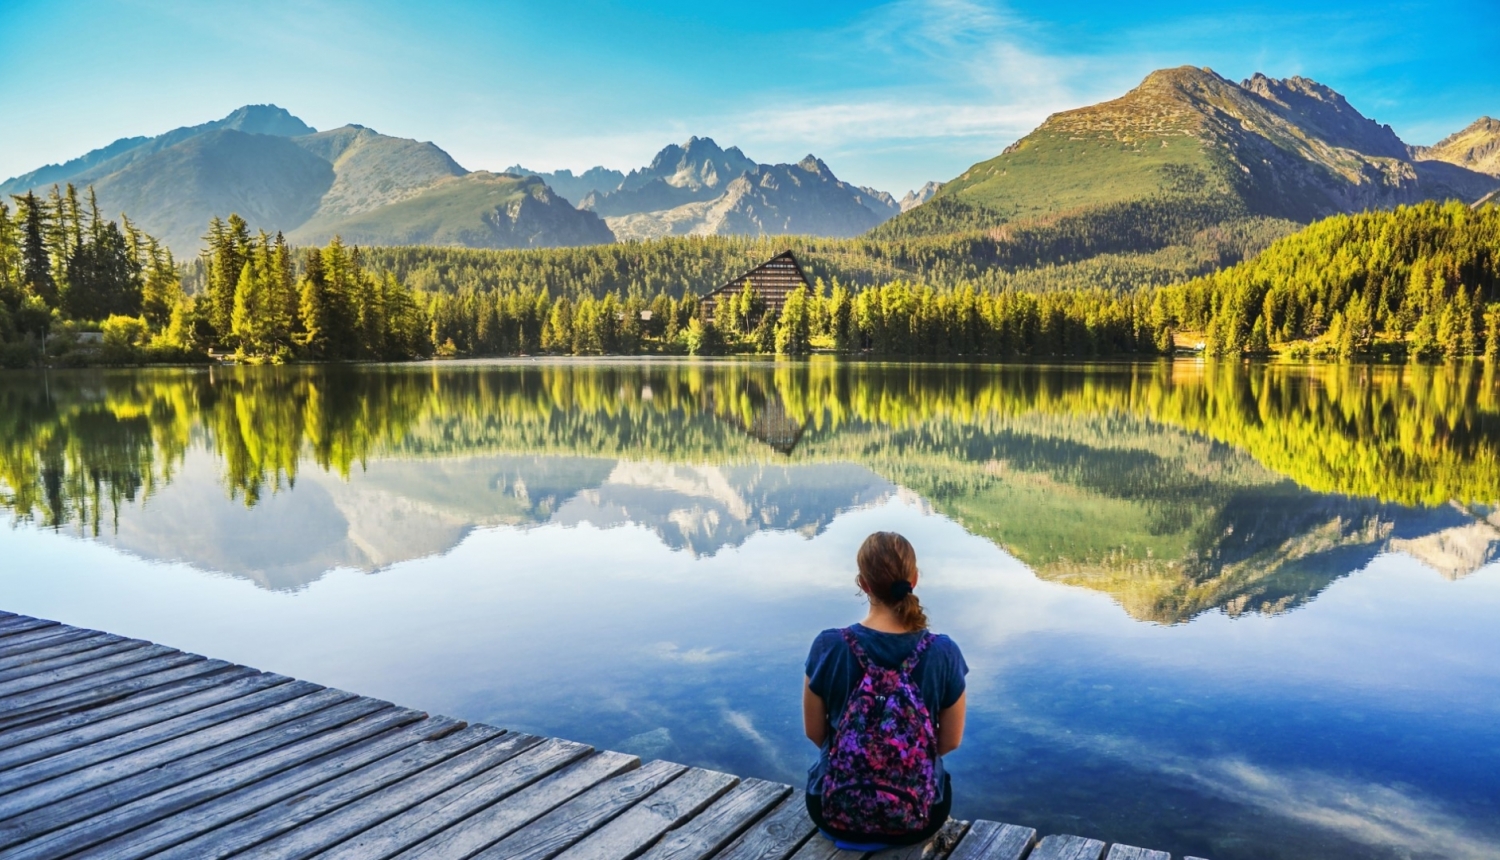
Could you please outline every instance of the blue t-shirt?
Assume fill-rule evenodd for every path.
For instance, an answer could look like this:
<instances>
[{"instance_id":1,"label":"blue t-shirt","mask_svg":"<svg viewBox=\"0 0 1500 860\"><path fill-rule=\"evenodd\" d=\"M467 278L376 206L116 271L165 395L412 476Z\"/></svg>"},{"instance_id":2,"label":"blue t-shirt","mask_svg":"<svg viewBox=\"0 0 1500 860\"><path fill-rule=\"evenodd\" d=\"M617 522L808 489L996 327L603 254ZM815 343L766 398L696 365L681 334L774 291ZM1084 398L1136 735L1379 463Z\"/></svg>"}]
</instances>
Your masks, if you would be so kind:
<instances>
[{"instance_id":1,"label":"blue t-shirt","mask_svg":"<svg viewBox=\"0 0 1500 860\"><path fill-rule=\"evenodd\" d=\"M863 671L838 628L821 631L812 644L806 663L806 673L811 691L824 701L830 725L818 761L809 772L808 793L821 794L821 780L827 764L828 747L851 693L863 679ZM956 703L965 690L968 667L958 646L947 635L937 634L913 669L912 680L920 690L925 704L935 723L940 713ZM923 631L898 634L879 632L855 623L851 630L871 660L883 667L896 668L912 653ZM943 769L941 759L937 763L938 784L943 786Z\"/></svg>"}]
</instances>

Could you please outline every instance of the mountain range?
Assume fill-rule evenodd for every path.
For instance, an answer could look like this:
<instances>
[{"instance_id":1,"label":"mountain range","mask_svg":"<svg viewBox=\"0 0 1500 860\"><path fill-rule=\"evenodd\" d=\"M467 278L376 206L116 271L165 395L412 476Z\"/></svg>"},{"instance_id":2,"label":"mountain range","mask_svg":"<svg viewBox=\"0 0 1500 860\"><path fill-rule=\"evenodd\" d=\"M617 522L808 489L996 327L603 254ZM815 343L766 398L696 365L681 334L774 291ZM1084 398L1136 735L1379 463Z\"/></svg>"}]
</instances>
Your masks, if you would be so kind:
<instances>
[{"instance_id":1,"label":"mountain range","mask_svg":"<svg viewBox=\"0 0 1500 860\"><path fill-rule=\"evenodd\" d=\"M337 234L354 244L518 248L587 245L666 235L803 234L852 237L899 213L902 205L888 193L849 186L813 155L794 165L763 165L748 159L736 146L725 150L707 137L665 147L649 165L626 174L599 167L575 177L568 171L546 174L515 167L501 173L467 170L434 143L388 136L355 124L320 132L274 104L240 107L223 119L154 136L125 138L65 163L43 167L0 184L0 194L44 193L60 182L94 187L104 212L123 212L182 256L198 250L209 219L238 212L255 228L284 232L293 243L322 244ZM931 193L929 189L908 195L909 201Z\"/></svg>"},{"instance_id":2,"label":"mountain range","mask_svg":"<svg viewBox=\"0 0 1500 860\"><path fill-rule=\"evenodd\" d=\"M670 236L791 234L902 239L979 232L1002 244L1018 230L1053 230L1077 248L1054 255L1047 264L1070 264L1103 254L1197 253L1209 268L1231 263L1298 225L1332 214L1452 197L1472 203L1500 191L1500 121L1485 117L1432 146L1408 146L1388 127L1365 117L1335 90L1305 77L1275 79L1259 73L1236 84L1207 68L1183 67L1156 71L1121 98L1054 114L1033 132L945 183L930 182L898 200L892 194L841 180L813 154L793 164L764 164L704 136L667 146L641 168L537 171L515 165L500 173L466 170L436 144L383 135L357 124L320 132L273 104L245 106L216 121L148 137L124 138L93 152L0 183L0 195L47 191L56 182L95 187L103 211L123 212L182 255L197 251L209 218L237 212L259 229L284 231L294 243L323 243L336 234L358 244L529 248L596 244Z\"/></svg>"}]
</instances>

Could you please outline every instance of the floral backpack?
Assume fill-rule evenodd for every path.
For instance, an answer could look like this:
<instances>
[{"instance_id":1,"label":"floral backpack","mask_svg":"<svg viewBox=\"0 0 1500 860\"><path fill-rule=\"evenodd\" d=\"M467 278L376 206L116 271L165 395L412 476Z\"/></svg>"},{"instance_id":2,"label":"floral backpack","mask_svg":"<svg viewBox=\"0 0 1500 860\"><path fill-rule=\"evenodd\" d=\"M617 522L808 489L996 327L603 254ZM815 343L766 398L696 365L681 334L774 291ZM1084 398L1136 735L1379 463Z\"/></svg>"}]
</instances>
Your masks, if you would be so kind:
<instances>
[{"instance_id":1,"label":"floral backpack","mask_svg":"<svg viewBox=\"0 0 1500 860\"><path fill-rule=\"evenodd\" d=\"M896 669L886 669L872 662L849 628L841 633L864 673L860 684L850 695L828 751L828 764L821 783L823 817L830 827L850 833L900 835L920 830L929 824L931 810L939 798L936 772L937 742L934 722L910 674L935 636L925 632L908 658Z\"/></svg>"}]
</instances>

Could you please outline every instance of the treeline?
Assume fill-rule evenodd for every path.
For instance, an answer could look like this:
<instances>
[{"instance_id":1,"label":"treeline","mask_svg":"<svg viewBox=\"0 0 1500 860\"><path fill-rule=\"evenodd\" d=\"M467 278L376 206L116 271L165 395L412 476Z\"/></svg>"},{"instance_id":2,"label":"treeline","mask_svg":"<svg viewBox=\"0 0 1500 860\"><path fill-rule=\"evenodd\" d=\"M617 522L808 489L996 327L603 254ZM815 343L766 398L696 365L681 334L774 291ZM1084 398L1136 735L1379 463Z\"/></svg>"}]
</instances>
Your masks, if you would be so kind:
<instances>
[{"instance_id":1,"label":"treeline","mask_svg":"<svg viewBox=\"0 0 1500 860\"><path fill-rule=\"evenodd\" d=\"M1346 358L1371 355L1452 358L1482 354L1492 360L1500 359L1500 208L1490 205L1474 209L1457 202L1428 203L1382 211L1330 217L1276 243L1249 261L1159 292L1163 315L1180 328L1203 333L1205 349L1209 354L1318 353Z\"/></svg>"},{"instance_id":2,"label":"treeline","mask_svg":"<svg viewBox=\"0 0 1500 860\"><path fill-rule=\"evenodd\" d=\"M431 354L431 336L425 311L419 298L389 271L379 274L366 266L361 249L347 247L336 237L327 247L306 249L297 257L280 234L251 236L246 221L232 214L226 222L216 218L210 223L203 260L204 284L201 294L181 304L169 329L174 341L190 349L233 348L239 356L278 361L290 359L335 360L395 360L422 357Z\"/></svg>"},{"instance_id":3,"label":"treeline","mask_svg":"<svg viewBox=\"0 0 1500 860\"><path fill-rule=\"evenodd\" d=\"M949 291L902 281L855 291L836 281L831 289L820 278L811 290L798 288L779 311L770 308L748 285L707 313L692 293L678 300L663 291L650 300L609 291L599 300L587 294L576 300L529 289L475 291L428 297L433 347L439 356L475 356L544 353L581 355L658 353L704 355L731 353L802 355L817 349L880 356L983 358L1143 355L1165 354L1173 350L1173 330L1146 293L1121 295L1107 291L982 293L969 286Z\"/></svg>"},{"instance_id":4,"label":"treeline","mask_svg":"<svg viewBox=\"0 0 1500 860\"><path fill-rule=\"evenodd\" d=\"M164 320L182 295L177 268L170 252L123 217L118 223L102 216L91 188L84 203L71 184L65 190L55 187L45 200L32 193L12 197L16 209L0 201L0 367L31 366L45 351L62 358L78 344L75 335L80 328L104 330L103 350L124 354L142 345L142 314Z\"/></svg>"},{"instance_id":5,"label":"treeline","mask_svg":"<svg viewBox=\"0 0 1500 860\"><path fill-rule=\"evenodd\" d=\"M1240 220L1202 227L1220 213L1204 202L1198 209L1135 202L1036 224L999 225L982 234L837 240L705 238L522 252L426 248L351 248L336 239L325 248L293 250L280 235L254 234L239 215L210 223L202 257L181 271L166 250L127 221L111 222L71 187L43 199L17 196L15 211L0 205L0 358L7 364L186 360L215 351L254 361L364 360L533 354L804 354L816 350L876 356L983 359L1170 354L1180 334L1200 339L1209 355L1270 354L1436 358L1479 355L1500 359L1500 208L1431 203L1328 219L1275 242L1249 261L1173 285L1155 287L1151 272L1216 268L1284 230L1283 222ZM815 280L777 311L747 287L709 312L698 296L791 245ZM102 330L104 344L84 350L77 334ZM1159 245L1151 254L1125 253L1125 246ZM902 276L911 270L937 273L934 281Z\"/></svg>"},{"instance_id":6,"label":"treeline","mask_svg":"<svg viewBox=\"0 0 1500 860\"><path fill-rule=\"evenodd\" d=\"M84 203L72 184L42 199L31 193L14 197L15 210L0 202L0 367L29 367L41 362L64 365L203 361L212 350L256 361L376 359L405 359L429 355L433 349L425 302L389 272L378 273L365 264L361 251L334 240L327 248L293 251L281 235L254 234L237 214L209 224L206 250L196 265L196 290L185 291L181 271L169 251L122 216L118 223L101 216L91 188Z\"/></svg>"}]
</instances>

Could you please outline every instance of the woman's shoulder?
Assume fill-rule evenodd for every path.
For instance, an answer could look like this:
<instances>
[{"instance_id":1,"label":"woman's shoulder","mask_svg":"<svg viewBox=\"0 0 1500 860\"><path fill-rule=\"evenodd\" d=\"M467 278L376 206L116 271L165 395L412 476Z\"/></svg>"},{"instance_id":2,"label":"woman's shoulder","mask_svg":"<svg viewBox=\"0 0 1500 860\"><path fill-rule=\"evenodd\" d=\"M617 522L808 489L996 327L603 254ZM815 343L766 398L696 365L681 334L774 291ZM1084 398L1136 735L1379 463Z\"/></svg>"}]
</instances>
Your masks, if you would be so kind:
<instances>
[{"instance_id":1,"label":"woman's shoulder","mask_svg":"<svg viewBox=\"0 0 1500 860\"><path fill-rule=\"evenodd\" d=\"M933 639L928 648L929 652L962 659L962 651L956 642L946 634L932 632Z\"/></svg>"},{"instance_id":2,"label":"woman's shoulder","mask_svg":"<svg viewBox=\"0 0 1500 860\"><path fill-rule=\"evenodd\" d=\"M839 628L830 628L822 631L816 636L812 644L812 651L816 653L830 650L836 645L844 644L843 629Z\"/></svg>"}]
</instances>

